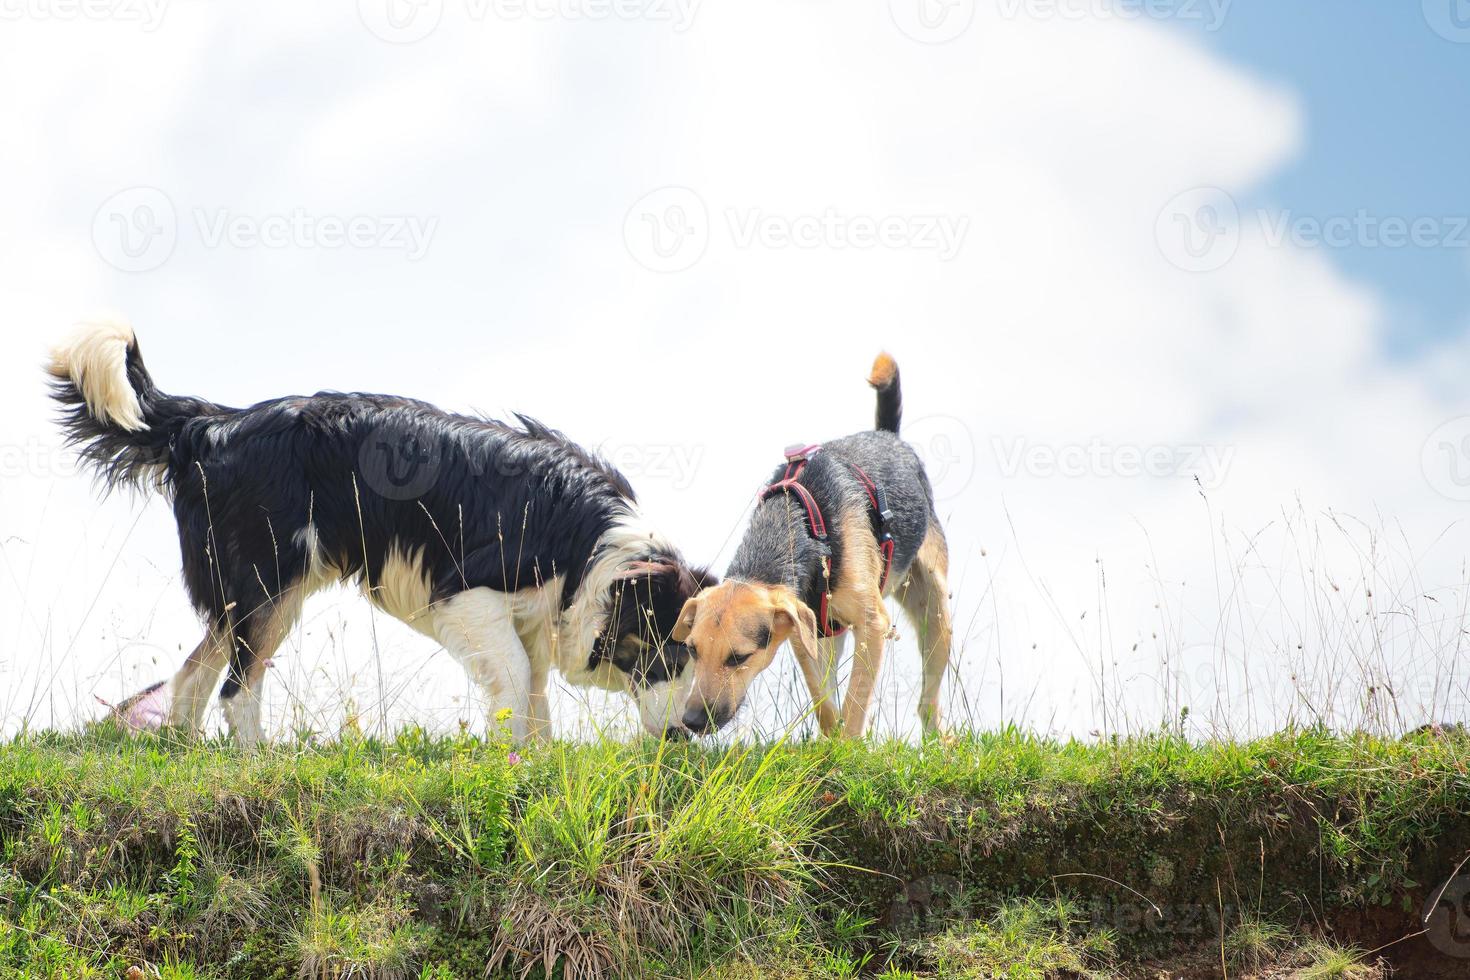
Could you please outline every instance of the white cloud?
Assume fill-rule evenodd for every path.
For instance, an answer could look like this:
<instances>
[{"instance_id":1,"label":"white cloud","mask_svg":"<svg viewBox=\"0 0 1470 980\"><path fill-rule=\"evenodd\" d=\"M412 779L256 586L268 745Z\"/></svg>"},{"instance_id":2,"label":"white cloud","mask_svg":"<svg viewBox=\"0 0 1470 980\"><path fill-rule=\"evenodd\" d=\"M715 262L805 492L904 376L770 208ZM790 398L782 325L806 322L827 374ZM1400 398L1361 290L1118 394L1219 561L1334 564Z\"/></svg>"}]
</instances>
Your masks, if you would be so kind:
<instances>
[{"instance_id":1,"label":"white cloud","mask_svg":"<svg viewBox=\"0 0 1470 980\"><path fill-rule=\"evenodd\" d=\"M960 39L936 47L914 43L873 10L828 3L703 6L680 34L655 22L500 22L450 7L438 32L415 45L389 45L368 33L349 10L306 14L271 4L250 13L190 4L170 10L163 26L15 24L0 60L7 287L0 309L17 354L4 369L2 440L56 446L36 364L46 341L96 303L125 309L161 386L234 403L320 387L401 391L456 408L529 411L591 443L681 448L699 460L692 484L654 472L639 481L649 511L697 556L728 558L747 503L785 443L838 435L867 423L869 358L883 345L899 354L910 421L926 450L959 445L975 475L944 505L966 638L960 673L975 721L1016 718L1077 732L1119 720L1156 722L1164 709L1154 677L1181 669L1197 714L1220 698L1238 725L1269 726L1291 698L1291 673L1320 700L1336 681L1343 718L1364 717L1350 690L1388 664L1401 684L1443 674L1453 623L1434 614L1464 608L1464 506L1435 493L1420 467L1424 441L1445 420L1470 413L1464 346L1391 363L1379 352L1391 312L1333 265L1331 253L1271 247L1247 212L1231 262L1211 273L1183 273L1168 262L1154 235L1161 208L1192 187L1220 187L1242 202L1300 150L1303 112L1290 92L1263 82L1171 32L1128 21L1051 21L981 15ZM167 671L198 631L176 582L176 544L165 504L97 503L84 477L57 476L50 464L4 481L0 669L47 676L59 666L57 715ZM165 190L185 215L192 207L251 214L407 213L439 219L431 249L419 262L383 251L209 248L183 225L176 253L160 269L131 275L108 269L90 240L93 211L108 195L137 183ZM431 645L366 612L322 599L283 664L278 716L303 697L324 722L341 713L332 692L348 685L369 700L374 644L391 666L426 664L431 683L399 707L454 718L466 683ZM949 262L926 250L742 247L730 214L968 218L961 249ZM996 447L1209 447L1228 454L1229 469L1204 500L1189 478L1005 474ZM709 247L691 269L659 274L629 255L623 230L628 209L652 189L672 184L693 189L710 216ZM905 641L891 658L884 724L909 727L914 653ZM1375 525L1402 523L1409 544L1379 539L1377 558L1323 512L1358 514ZM1362 582L1374 585L1379 624L1413 612L1416 628L1375 632Z\"/></svg>"}]
</instances>

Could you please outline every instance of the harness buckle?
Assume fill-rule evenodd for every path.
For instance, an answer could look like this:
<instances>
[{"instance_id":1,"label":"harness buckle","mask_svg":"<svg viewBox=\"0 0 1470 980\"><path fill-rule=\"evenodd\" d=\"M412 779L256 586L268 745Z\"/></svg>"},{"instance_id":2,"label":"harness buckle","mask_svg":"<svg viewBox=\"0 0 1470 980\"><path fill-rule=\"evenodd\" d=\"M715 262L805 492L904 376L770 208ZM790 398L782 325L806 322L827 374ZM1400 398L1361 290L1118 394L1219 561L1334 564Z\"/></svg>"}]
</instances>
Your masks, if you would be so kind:
<instances>
[{"instance_id":1,"label":"harness buckle","mask_svg":"<svg viewBox=\"0 0 1470 980\"><path fill-rule=\"evenodd\" d=\"M808 461L820 448L820 444L798 444L788 445L784 451L784 456L788 463L795 463Z\"/></svg>"}]
</instances>

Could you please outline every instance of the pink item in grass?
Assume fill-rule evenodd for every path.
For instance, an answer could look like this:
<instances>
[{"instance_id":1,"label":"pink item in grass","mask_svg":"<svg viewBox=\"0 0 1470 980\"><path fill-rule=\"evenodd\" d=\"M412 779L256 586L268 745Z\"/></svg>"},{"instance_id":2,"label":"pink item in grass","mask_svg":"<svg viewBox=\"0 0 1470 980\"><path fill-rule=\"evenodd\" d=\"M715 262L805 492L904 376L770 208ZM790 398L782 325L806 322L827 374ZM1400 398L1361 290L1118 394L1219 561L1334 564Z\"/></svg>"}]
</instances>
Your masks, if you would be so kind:
<instances>
[{"instance_id":1,"label":"pink item in grass","mask_svg":"<svg viewBox=\"0 0 1470 980\"><path fill-rule=\"evenodd\" d=\"M125 727L137 731L159 731L166 722L172 695L166 682L158 682L112 707L112 716Z\"/></svg>"}]
</instances>

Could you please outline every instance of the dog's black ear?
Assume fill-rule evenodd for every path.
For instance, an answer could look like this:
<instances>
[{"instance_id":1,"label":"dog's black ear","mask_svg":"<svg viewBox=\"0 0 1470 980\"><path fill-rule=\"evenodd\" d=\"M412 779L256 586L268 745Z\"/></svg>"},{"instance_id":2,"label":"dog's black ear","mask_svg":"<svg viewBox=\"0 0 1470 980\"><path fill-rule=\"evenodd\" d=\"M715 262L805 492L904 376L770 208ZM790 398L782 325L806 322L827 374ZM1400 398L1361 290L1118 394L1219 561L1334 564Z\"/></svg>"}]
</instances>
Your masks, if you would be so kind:
<instances>
[{"instance_id":1,"label":"dog's black ear","mask_svg":"<svg viewBox=\"0 0 1470 980\"><path fill-rule=\"evenodd\" d=\"M616 577L621 580L635 580L640 579L661 580L663 589L668 589L681 600L689 598L703 590L719 584L719 577L711 570L702 566L690 566L677 557L665 557L630 563Z\"/></svg>"},{"instance_id":2,"label":"dog's black ear","mask_svg":"<svg viewBox=\"0 0 1470 980\"><path fill-rule=\"evenodd\" d=\"M622 568L615 577L620 580L632 580L642 578L655 578L673 573L679 570L679 566L667 560L642 560L631 562Z\"/></svg>"}]
</instances>

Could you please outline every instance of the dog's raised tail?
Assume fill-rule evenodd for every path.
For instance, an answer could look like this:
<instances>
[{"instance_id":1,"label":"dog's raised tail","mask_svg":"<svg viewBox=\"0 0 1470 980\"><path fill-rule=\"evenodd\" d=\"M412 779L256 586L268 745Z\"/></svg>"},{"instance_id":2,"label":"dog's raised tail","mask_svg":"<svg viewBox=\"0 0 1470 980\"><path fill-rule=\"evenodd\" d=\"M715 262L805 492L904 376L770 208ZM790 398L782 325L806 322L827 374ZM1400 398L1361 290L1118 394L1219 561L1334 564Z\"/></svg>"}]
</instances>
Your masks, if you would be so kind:
<instances>
[{"instance_id":1,"label":"dog's raised tail","mask_svg":"<svg viewBox=\"0 0 1470 980\"><path fill-rule=\"evenodd\" d=\"M898 367L893 357L886 352L881 352L875 360L867 382L876 390L877 396L875 428L881 431L887 431L895 434L899 432L902 414L902 403Z\"/></svg>"},{"instance_id":2,"label":"dog's raised tail","mask_svg":"<svg viewBox=\"0 0 1470 980\"><path fill-rule=\"evenodd\" d=\"M167 462L168 433L158 425L161 403L177 401L158 392L141 358L135 334L128 323L114 319L96 319L80 323L70 339L52 350L46 370L52 379L52 397L64 407L60 422L68 441L110 487L128 484L141 486L148 477L160 475Z\"/></svg>"}]
</instances>

